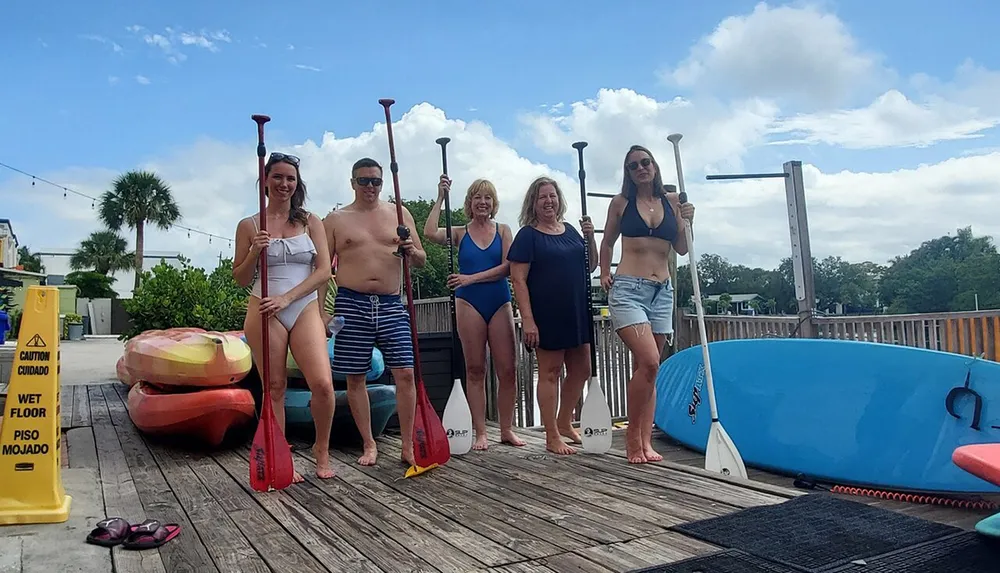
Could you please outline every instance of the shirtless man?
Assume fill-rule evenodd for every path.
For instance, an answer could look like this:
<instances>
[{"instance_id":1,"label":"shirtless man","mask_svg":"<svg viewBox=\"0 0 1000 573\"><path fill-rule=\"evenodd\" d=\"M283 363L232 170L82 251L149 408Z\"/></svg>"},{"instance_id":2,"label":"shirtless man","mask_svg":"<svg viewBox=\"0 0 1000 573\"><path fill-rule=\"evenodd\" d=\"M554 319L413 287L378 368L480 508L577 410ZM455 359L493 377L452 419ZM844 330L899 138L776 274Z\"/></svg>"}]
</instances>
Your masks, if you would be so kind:
<instances>
[{"instance_id":1,"label":"shirtless man","mask_svg":"<svg viewBox=\"0 0 1000 573\"><path fill-rule=\"evenodd\" d=\"M404 223L410 229L410 238L401 242L397 233L398 222L395 205L380 199L383 170L374 159L362 158L353 165L351 181L356 199L346 207L330 212L323 221L332 257L338 258L337 286L334 315L344 317L344 325L335 338L333 371L346 375L349 407L364 442L363 455L357 460L360 465L375 465L377 458L377 447L372 435L365 374L370 368L373 347L377 344L393 377L397 391L397 407L402 439L402 461L415 466L413 454L413 427L416 397L414 375L414 359L408 310L401 302L401 260L396 253L401 244L412 268L424 267L426 259L412 216L403 206ZM326 300L327 282L319 288L319 300ZM323 324L329 324L331 318L323 311Z\"/></svg>"}]
</instances>

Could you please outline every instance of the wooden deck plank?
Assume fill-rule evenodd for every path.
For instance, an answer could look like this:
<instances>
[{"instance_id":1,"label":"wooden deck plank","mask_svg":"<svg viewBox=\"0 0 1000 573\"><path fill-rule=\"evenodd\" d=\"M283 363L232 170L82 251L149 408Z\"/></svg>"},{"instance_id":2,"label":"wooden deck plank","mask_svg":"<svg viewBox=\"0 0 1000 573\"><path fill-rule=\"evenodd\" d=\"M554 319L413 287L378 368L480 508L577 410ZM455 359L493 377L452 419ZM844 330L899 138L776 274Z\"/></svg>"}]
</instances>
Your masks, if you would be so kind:
<instances>
[{"instance_id":1,"label":"wooden deck plank","mask_svg":"<svg viewBox=\"0 0 1000 573\"><path fill-rule=\"evenodd\" d=\"M553 455L543 454L536 449L518 448L519 452L496 452L489 455L465 456L472 463L490 464L494 468L501 467L512 477L532 485L555 491L571 491L581 500L603 509L624 514L635 520L645 521L664 527L734 512L737 508L723 504L712 506L693 496L677 492L664 493L645 486L636 486L636 491L611 485L604 479L608 476L588 477L591 472L580 472L569 457L557 460ZM558 478L550 477L557 474Z\"/></svg>"},{"instance_id":2,"label":"wooden deck plank","mask_svg":"<svg viewBox=\"0 0 1000 573\"><path fill-rule=\"evenodd\" d=\"M135 426L131 424L123 404L119 401L108 404L103 393L103 386L87 386L91 399L89 414L95 429L95 438L98 444L116 434L132 477L133 484L145 511L140 522L144 519L155 519L163 523L176 523L183 527L182 533L170 542L157 549L167 572L209 572L218 571L205 546L200 533L192 524ZM96 426L106 426L110 431L98 435ZM112 418L118 423L112 425Z\"/></svg>"},{"instance_id":3,"label":"wooden deck plank","mask_svg":"<svg viewBox=\"0 0 1000 573\"><path fill-rule=\"evenodd\" d=\"M73 385L71 386L62 386L59 390L59 401L60 423L61 429L66 430L72 427L72 422L74 398L78 386Z\"/></svg>"},{"instance_id":4,"label":"wooden deck plank","mask_svg":"<svg viewBox=\"0 0 1000 573\"><path fill-rule=\"evenodd\" d=\"M561 573L548 567L544 559L539 559L526 562L522 562L495 567L483 571L490 573Z\"/></svg>"},{"instance_id":5,"label":"wooden deck plank","mask_svg":"<svg viewBox=\"0 0 1000 573\"><path fill-rule=\"evenodd\" d=\"M624 572L649 566L679 561L720 550L721 549L675 532L668 532L626 542L592 547L576 553L614 572Z\"/></svg>"},{"instance_id":6,"label":"wooden deck plank","mask_svg":"<svg viewBox=\"0 0 1000 573\"><path fill-rule=\"evenodd\" d=\"M107 416L107 410L102 393L97 389L92 395L86 388L81 386L80 400L89 402L93 399L101 421L92 428L105 509L105 516L110 517L122 517L130 523L141 523L145 518L145 510L135 487L132 475L117 435ZM144 552L126 551L119 546L112 549L112 563L116 573L155 573L166 572L161 556L157 551ZM78 428L71 431L91 431L91 428Z\"/></svg>"},{"instance_id":7,"label":"wooden deck plank","mask_svg":"<svg viewBox=\"0 0 1000 573\"><path fill-rule=\"evenodd\" d=\"M91 427L81 427L67 430L64 435L67 452L65 460L70 468L91 468L98 469L99 465L95 437Z\"/></svg>"},{"instance_id":8,"label":"wooden deck plank","mask_svg":"<svg viewBox=\"0 0 1000 573\"><path fill-rule=\"evenodd\" d=\"M466 462L462 456L454 456L448 463L449 472L440 472L440 479L464 490L472 491L539 518L598 543L611 543L625 541L634 537L661 531L661 529L651 525L646 525L634 534L625 533L614 523L622 521L590 506L574 507L568 506L567 502L575 502L575 498L567 497L560 499L555 496L546 497L548 490L527 489L482 466ZM398 451L399 443L393 440L380 440L380 447L385 443L390 444L392 453Z\"/></svg>"},{"instance_id":9,"label":"wooden deck plank","mask_svg":"<svg viewBox=\"0 0 1000 573\"><path fill-rule=\"evenodd\" d=\"M548 566L559 573L613 573L613 570L588 559L578 553L571 552L545 558L545 561Z\"/></svg>"},{"instance_id":10,"label":"wooden deck plank","mask_svg":"<svg viewBox=\"0 0 1000 573\"><path fill-rule=\"evenodd\" d=\"M408 527L406 534L412 542L414 530L429 533L427 544L419 547L422 553L411 547L416 553L435 566L443 559L457 561L449 565L459 571L475 570L484 566L491 567L524 560L525 557L437 512L435 508L428 507L403 495L363 472L353 462L345 463L338 458L331 457L338 462L336 469L339 480L315 480L322 490L333 489L341 481L350 487L354 494L362 493L376 501L396 515L386 516L382 520L403 521ZM402 464L384 461L374 467L376 471L391 472L393 478L402 477L403 469ZM298 459L308 459L299 450Z\"/></svg>"},{"instance_id":11,"label":"wooden deck plank","mask_svg":"<svg viewBox=\"0 0 1000 573\"><path fill-rule=\"evenodd\" d=\"M333 479L320 479L315 476L315 465L307 458L297 454L295 461L305 479L325 495L368 523L377 533L378 537L389 538L441 571L470 571L490 566L465 552L459 551L447 541L449 532L434 526L425 516L427 511L412 503L400 504L391 500L385 500L378 494L364 487L357 487L357 476L351 476L350 467L333 457L330 462L338 475ZM360 474L363 481L368 477Z\"/></svg>"},{"instance_id":12,"label":"wooden deck plank","mask_svg":"<svg viewBox=\"0 0 1000 573\"><path fill-rule=\"evenodd\" d=\"M75 427L88 426L92 424L90 403L88 397L88 393L90 386L74 386L74 397L72 407L71 427Z\"/></svg>"},{"instance_id":13,"label":"wooden deck plank","mask_svg":"<svg viewBox=\"0 0 1000 573\"><path fill-rule=\"evenodd\" d=\"M588 539L566 530L553 523L478 493L474 488L455 488L445 480L398 480L399 476L386 476L384 472L361 468L395 490L430 507L435 507L438 511L467 526L527 558L536 559L591 545ZM396 460L401 452L399 445L383 441L383 453ZM348 464L358 457L352 453L333 452L335 456Z\"/></svg>"},{"instance_id":14,"label":"wooden deck plank","mask_svg":"<svg viewBox=\"0 0 1000 573\"><path fill-rule=\"evenodd\" d=\"M386 570L378 566L363 553L354 548L340 533L354 526L340 521L336 529L316 517L311 511L321 513L322 507L309 507L309 503L303 504L292 495L305 485L265 494L256 494L249 485L249 470L247 461L232 451L212 453L212 457L194 455L189 462L202 476L218 479L231 479L238 483L248 495L252 495L257 502L321 563L331 571L355 571L361 573L381 573ZM216 463L226 474L218 474L213 467Z\"/></svg>"},{"instance_id":15,"label":"wooden deck plank","mask_svg":"<svg viewBox=\"0 0 1000 573\"><path fill-rule=\"evenodd\" d=\"M412 543L405 539L398 541L396 537L380 530L381 523L375 518L368 517L363 508L372 500L365 499L357 501L347 498L340 498L336 500L316 486L315 467L306 459L298 459L297 464L306 479L305 483L287 490L290 496L304 506L309 507L315 516L338 532L357 550L368 557L386 572L399 571L409 573L435 572L448 569L435 567L407 548Z\"/></svg>"}]
</instances>

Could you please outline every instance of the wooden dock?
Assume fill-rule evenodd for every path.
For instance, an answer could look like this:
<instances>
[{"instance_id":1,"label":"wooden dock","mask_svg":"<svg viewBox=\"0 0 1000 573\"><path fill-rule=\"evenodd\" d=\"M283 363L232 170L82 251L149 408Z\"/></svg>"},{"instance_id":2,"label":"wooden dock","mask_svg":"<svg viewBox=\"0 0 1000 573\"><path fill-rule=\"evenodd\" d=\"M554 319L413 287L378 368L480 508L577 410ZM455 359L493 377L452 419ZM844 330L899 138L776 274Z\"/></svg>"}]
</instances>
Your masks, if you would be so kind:
<instances>
[{"instance_id":1,"label":"wooden dock","mask_svg":"<svg viewBox=\"0 0 1000 573\"><path fill-rule=\"evenodd\" d=\"M524 572L597 573L622 572L712 552L718 548L666 529L672 525L730 513L747 507L778 503L805 492L788 487L792 479L753 471L751 483L708 473L699 468L702 456L661 439L658 448L667 461L639 466L627 464L621 442L624 432L616 432L616 448L606 456L577 455L564 457L546 454L539 432L521 430L529 445L520 449L492 443L489 452L471 452L417 478L404 479L397 436L380 437L380 464L366 469L354 463L359 451L333 451L336 479L315 479L307 442L293 440L297 465L307 482L262 495L249 489L247 443L222 451L200 452L160 443L141 434L129 419L125 404L127 388L122 384L64 387L62 415L68 466L99 468L107 514L138 522L148 517L184 526L181 535L156 551L111 550L115 572L252 572L256 571L375 572ZM860 497L856 499L968 529L989 512L881 501Z\"/></svg>"}]
</instances>

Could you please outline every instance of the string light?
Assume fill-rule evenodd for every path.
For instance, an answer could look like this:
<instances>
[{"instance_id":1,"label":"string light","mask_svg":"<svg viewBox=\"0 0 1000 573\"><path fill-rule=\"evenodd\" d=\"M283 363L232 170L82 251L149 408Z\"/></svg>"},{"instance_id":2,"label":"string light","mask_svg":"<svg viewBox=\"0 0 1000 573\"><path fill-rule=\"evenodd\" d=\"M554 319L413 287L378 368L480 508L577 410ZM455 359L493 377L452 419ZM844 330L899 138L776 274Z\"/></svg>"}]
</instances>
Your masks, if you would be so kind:
<instances>
[{"instance_id":1,"label":"string light","mask_svg":"<svg viewBox=\"0 0 1000 573\"><path fill-rule=\"evenodd\" d=\"M63 191L63 199L66 199L70 193L84 198L91 199L91 205L92 209L96 209L96 202L98 198L75 190L66 186L58 184L39 176L27 172L4 163L0 161L0 167L13 171L31 178L31 184L34 188L36 181L40 181ZM213 238L218 238L227 242L232 249L232 238L218 235L195 228L179 224L172 224L171 227L187 231L187 237L191 239L191 233L199 234L203 236L207 236L211 245Z\"/></svg>"}]
</instances>

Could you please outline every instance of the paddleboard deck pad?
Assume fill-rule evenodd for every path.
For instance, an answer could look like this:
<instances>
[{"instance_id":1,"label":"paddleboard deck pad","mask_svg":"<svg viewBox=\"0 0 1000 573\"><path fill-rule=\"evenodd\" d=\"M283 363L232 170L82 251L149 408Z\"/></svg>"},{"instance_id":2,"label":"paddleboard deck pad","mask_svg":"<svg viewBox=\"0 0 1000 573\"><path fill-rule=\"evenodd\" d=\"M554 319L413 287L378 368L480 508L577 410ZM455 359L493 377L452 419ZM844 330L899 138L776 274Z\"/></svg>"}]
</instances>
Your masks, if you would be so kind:
<instances>
[{"instance_id":1,"label":"paddleboard deck pad","mask_svg":"<svg viewBox=\"0 0 1000 573\"><path fill-rule=\"evenodd\" d=\"M802 474L818 481L910 492L964 494L1000 493L1000 487L964 471L952 462L952 453L959 446L1000 441L1000 364L975 357L889 344L817 339L751 339L714 342L709 345L719 417L747 465L792 476ZM701 348L697 346L678 352L661 365L656 382L655 426L687 447L704 453L709 433L710 417Z\"/></svg>"}]
</instances>

